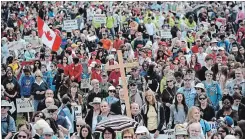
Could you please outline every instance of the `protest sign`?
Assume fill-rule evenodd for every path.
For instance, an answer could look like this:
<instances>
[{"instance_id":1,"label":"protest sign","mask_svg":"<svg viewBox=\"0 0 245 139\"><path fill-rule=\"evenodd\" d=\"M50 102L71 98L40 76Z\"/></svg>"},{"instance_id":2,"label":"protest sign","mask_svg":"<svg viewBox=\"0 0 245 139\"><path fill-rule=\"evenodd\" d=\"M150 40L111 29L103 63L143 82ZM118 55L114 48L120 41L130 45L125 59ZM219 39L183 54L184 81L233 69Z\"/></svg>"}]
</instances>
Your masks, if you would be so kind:
<instances>
[{"instance_id":1,"label":"protest sign","mask_svg":"<svg viewBox=\"0 0 245 139\"><path fill-rule=\"evenodd\" d=\"M9 104L12 106L10 110L9 111L12 115L16 110L16 108L13 101Z\"/></svg>"},{"instance_id":2,"label":"protest sign","mask_svg":"<svg viewBox=\"0 0 245 139\"><path fill-rule=\"evenodd\" d=\"M171 34L170 30L160 30L161 38L166 38L164 39L172 38L172 34Z\"/></svg>"},{"instance_id":3,"label":"protest sign","mask_svg":"<svg viewBox=\"0 0 245 139\"><path fill-rule=\"evenodd\" d=\"M77 106L74 106L75 115L77 119L82 117L82 107L79 105L75 105Z\"/></svg>"},{"instance_id":4,"label":"protest sign","mask_svg":"<svg viewBox=\"0 0 245 139\"><path fill-rule=\"evenodd\" d=\"M63 24L63 29L70 32L74 29L78 29L78 25L77 20L65 20Z\"/></svg>"},{"instance_id":5,"label":"protest sign","mask_svg":"<svg viewBox=\"0 0 245 139\"><path fill-rule=\"evenodd\" d=\"M164 133L166 134L159 134L158 138L155 139L175 139L175 133L174 129L170 129L168 130L164 130ZM154 138L154 134L151 134L151 137Z\"/></svg>"},{"instance_id":6,"label":"protest sign","mask_svg":"<svg viewBox=\"0 0 245 139\"><path fill-rule=\"evenodd\" d=\"M100 24L104 23L105 25L106 21L106 15L104 14L95 14L93 19L94 19L95 24L96 23L100 23Z\"/></svg>"},{"instance_id":7,"label":"protest sign","mask_svg":"<svg viewBox=\"0 0 245 139\"><path fill-rule=\"evenodd\" d=\"M17 98L16 101L16 105L17 113L29 112L33 112L34 110L34 106L32 104L33 102L28 98L20 99L22 98Z\"/></svg>"},{"instance_id":8,"label":"protest sign","mask_svg":"<svg viewBox=\"0 0 245 139\"><path fill-rule=\"evenodd\" d=\"M90 78L86 78L88 79L82 79L81 82L81 89L89 88L90 86Z\"/></svg>"},{"instance_id":9,"label":"protest sign","mask_svg":"<svg viewBox=\"0 0 245 139\"><path fill-rule=\"evenodd\" d=\"M30 42L31 38L31 36L24 36L24 40L27 42Z\"/></svg>"},{"instance_id":10,"label":"protest sign","mask_svg":"<svg viewBox=\"0 0 245 139\"><path fill-rule=\"evenodd\" d=\"M208 122L210 125L211 131L212 133L216 133L217 131L217 129L218 127L216 122Z\"/></svg>"}]
</instances>

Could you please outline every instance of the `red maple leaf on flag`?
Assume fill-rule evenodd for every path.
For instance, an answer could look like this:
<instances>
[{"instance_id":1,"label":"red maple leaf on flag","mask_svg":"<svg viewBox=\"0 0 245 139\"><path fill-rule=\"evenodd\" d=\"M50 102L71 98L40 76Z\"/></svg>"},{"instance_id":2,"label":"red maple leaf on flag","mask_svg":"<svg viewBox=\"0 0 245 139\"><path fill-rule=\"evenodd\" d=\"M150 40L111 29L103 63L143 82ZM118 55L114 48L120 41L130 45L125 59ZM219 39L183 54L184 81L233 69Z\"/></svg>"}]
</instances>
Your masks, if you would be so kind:
<instances>
[{"instance_id":1,"label":"red maple leaf on flag","mask_svg":"<svg viewBox=\"0 0 245 139\"><path fill-rule=\"evenodd\" d=\"M52 39L52 37L50 35L50 31L49 31L45 32L46 39L47 38L50 42Z\"/></svg>"}]
</instances>

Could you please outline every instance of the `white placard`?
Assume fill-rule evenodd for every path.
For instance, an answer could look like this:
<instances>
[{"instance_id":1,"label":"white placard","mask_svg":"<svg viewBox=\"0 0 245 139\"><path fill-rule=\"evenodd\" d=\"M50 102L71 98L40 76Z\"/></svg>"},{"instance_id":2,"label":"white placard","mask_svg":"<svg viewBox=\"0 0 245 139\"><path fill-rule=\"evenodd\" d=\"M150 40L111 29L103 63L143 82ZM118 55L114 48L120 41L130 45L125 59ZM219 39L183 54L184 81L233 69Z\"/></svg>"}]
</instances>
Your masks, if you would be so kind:
<instances>
[{"instance_id":1,"label":"white placard","mask_svg":"<svg viewBox=\"0 0 245 139\"><path fill-rule=\"evenodd\" d=\"M33 103L29 98L20 99L22 98L18 98L17 97L16 102L17 113L28 112L34 112L34 108Z\"/></svg>"},{"instance_id":2,"label":"white placard","mask_svg":"<svg viewBox=\"0 0 245 139\"><path fill-rule=\"evenodd\" d=\"M10 110L9 110L12 115L16 110L16 108L13 101L12 103L11 101L10 105L12 106Z\"/></svg>"},{"instance_id":3,"label":"white placard","mask_svg":"<svg viewBox=\"0 0 245 139\"><path fill-rule=\"evenodd\" d=\"M93 19L94 19L95 24L96 23L100 23L100 24L104 23L105 25L106 21L106 15L104 14L95 14Z\"/></svg>"},{"instance_id":4,"label":"white placard","mask_svg":"<svg viewBox=\"0 0 245 139\"><path fill-rule=\"evenodd\" d=\"M170 129L168 130L164 130L165 134L159 134L158 138L155 139L175 139L175 136L174 129ZM151 134L152 139L154 139L154 134Z\"/></svg>"},{"instance_id":5,"label":"white placard","mask_svg":"<svg viewBox=\"0 0 245 139\"><path fill-rule=\"evenodd\" d=\"M86 79L81 79L81 88L80 86L81 89L90 88L90 78Z\"/></svg>"},{"instance_id":6,"label":"white placard","mask_svg":"<svg viewBox=\"0 0 245 139\"><path fill-rule=\"evenodd\" d=\"M70 32L71 31L74 29L78 29L78 25L77 20L65 20L63 24L63 29Z\"/></svg>"},{"instance_id":7,"label":"white placard","mask_svg":"<svg viewBox=\"0 0 245 139\"><path fill-rule=\"evenodd\" d=\"M160 30L161 36L161 38L172 38L172 34L171 34L170 30Z\"/></svg>"},{"instance_id":8,"label":"white placard","mask_svg":"<svg viewBox=\"0 0 245 139\"><path fill-rule=\"evenodd\" d=\"M77 118L77 119L82 116L82 107L79 105L75 105L77 106L74 106L75 115Z\"/></svg>"}]
</instances>

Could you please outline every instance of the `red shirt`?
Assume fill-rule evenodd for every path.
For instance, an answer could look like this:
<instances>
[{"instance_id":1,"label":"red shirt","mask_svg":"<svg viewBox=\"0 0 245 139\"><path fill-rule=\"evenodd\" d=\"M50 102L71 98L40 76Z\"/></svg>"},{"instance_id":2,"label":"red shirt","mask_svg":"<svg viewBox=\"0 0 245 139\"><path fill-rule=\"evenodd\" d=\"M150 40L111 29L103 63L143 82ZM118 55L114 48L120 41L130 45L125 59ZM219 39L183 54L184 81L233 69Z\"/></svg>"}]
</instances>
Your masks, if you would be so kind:
<instances>
[{"instance_id":1,"label":"red shirt","mask_svg":"<svg viewBox=\"0 0 245 139\"><path fill-rule=\"evenodd\" d=\"M115 40L113 44L113 49L114 47L117 51L123 43L123 41L119 39L117 40Z\"/></svg>"},{"instance_id":2,"label":"red shirt","mask_svg":"<svg viewBox=\"0 0 245 139\"><path fill-rule=\"evenodd\" d=\"M109 83L110 81L113 81L113 79L116 81L111 83L114 85L112 86L117 86L119 83L119 77L121 77L120 71L116 72L116 70L113 70L110 74L108 78Z\"/></svg>"},{"instance_id":3,"label":"red shirt","mask_svg":"<svg viewBox=\"0 0 245 139\"><path fill-rule=\"evenodd\" d=\"M101 74L99 74L94 70L93 72L92 70L91 79L91 80L96 79L100 82L102 81L102 79Z\"/></svg>"},{"instance_id":4,"label":"red shirt","mask_svg":"<svg viewBox=\"0 0 245 139\"><path fill-rule=\"evenodd\" d=\"M66 75L70 74L68 73L69 71L69 65L64 66L63 64L58 64L57 67L63 69L64 70L64 74Z\"/></svg>"},{"instance_id":5,"label":"red shirt","mask_svg":"<svg viewBox=\"0 0 245 139\"><path fill-rule=\"evenodd\" d=\"M97 59L95 60L90 59L88 62L88 66L90 66L90 64L94 61L98 64L102 65L101 64L101 61Z\"/></svg>"},{"instance_id":6,"label":"red shirt","mask_svg":"<svg viewBox=\"0 0 245 139\"><path fill-rule=\"evenodd\" d=\"M214 60L212 61L216 61L216 54L212 53L207 56L209 56Z\"/></svg>"},{"instance_id":7,"label":"red shirt","mask_svg":"<svg viewBox=\"0 0 245 139\"><path fill-rule=\"evenodd\" d=\"M193 47L192 45L191 51L194 53L198 53L198 47L199 46L195 45Z\"/></svg>"},{"instance_id":8,"label":"red shirt","mask_svg":"<svg viewBox=\"0 0 245 139\"><path fill-rule=\"evenodd\" d=\"M82 71L83 69L81 64L76 65L73 63L69 65L69 73L70 79L73 75L74 77L74 81L80 82L81 81L81 77Z\"/></svg>"}]
</instances>

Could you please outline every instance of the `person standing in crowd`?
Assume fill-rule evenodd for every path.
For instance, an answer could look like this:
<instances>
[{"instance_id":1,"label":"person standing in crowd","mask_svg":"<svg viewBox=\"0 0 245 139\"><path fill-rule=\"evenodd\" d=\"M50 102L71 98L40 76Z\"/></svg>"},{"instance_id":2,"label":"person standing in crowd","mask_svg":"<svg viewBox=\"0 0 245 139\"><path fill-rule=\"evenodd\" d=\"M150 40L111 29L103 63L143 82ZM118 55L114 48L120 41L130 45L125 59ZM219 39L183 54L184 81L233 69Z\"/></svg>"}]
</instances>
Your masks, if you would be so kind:
<instances>
[{"instance_id":1,"label":"person standing in crowd","mask_svg":"<svg viewBox=\"0 0 245 139\"><path fill-rule=\"evenodd\" d=\"M157 138L162 130L165 119L164 109L161 103L157 102L155 98L154 92L150 90L149 90L145 92L145 100L146 104L143 105L142 108L141 112L143 117L144 122L146 126L150 133L154 134L154 137Z\"/></svg>"},{"instance_id":2,"label":"person standing in crowd","mask_svg":"<svg viewBox=\"0 0 245 139\"><path fill-rule=\"evenodd\" d=\"M183 94L179 93L178 92L175 96L175 100L173 105L170 106L170 121L169 119L168 127L171 128L176 127L174 126L178 124L182 124L184 123L188 112L188 108L186 104L185 103L185 99Z\"/></svg>"},{"instance_id":3,"label":"person standing in crowd","mask_svg":"<svg viewBox=\"0 0 245 139\"><path fill-rule=\"evenodd\" d=\"M215 111L213 107L209 104L207 95L204 93L203 94L199 94L198 96L198 100L200 104L199 106L201 114L201 118L207 121L212 121L212 120L215 116Z\"/></svg>"},{"instance_id":4,"label":"person standing in crowd","mask_svg":"<svg viewBox=\"0 0 245 139\"><path fill-rule=\"evenodd\" d=\"M219 110L219 100L220 102L222 98L222 94L220 86L217 82L212 80L213 76L213 72L209 70L208 69L205 73L205 77L206 79L203 83L205 87L207 95L211 102L211 106L213 107L215 111Z\"/></svg>"},{"instance_id":5,"label":"person standing in crowd","mask_svg":"<svg viewBox=\"0 0 245 139\"><path fill-rule=\"evenodd\" d=\"M1 129L2 137L3 139L7 139L11 138L11 137L16 131L16 125L15 121L8 113L11 108L12 108L12 104L11 106L10 103L6 100L1 100Z\"/></svg>"}]
</instances>

